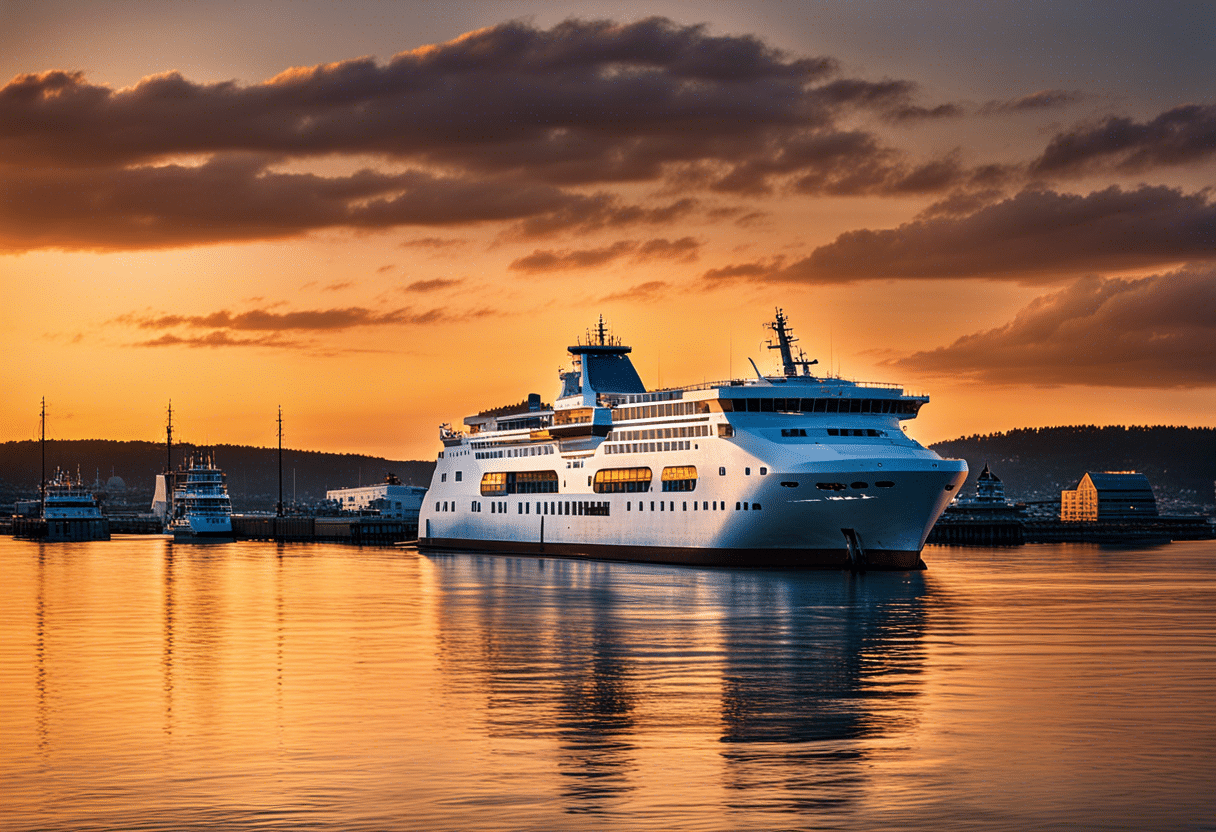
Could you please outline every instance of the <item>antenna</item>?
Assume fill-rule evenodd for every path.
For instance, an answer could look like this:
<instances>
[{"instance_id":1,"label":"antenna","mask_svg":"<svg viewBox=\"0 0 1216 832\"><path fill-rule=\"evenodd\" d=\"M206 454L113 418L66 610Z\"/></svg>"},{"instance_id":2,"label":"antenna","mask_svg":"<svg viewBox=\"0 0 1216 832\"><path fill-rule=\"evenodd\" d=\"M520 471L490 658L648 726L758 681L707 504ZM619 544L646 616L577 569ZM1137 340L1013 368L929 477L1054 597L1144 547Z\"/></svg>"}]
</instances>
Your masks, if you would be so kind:
<instances>
[{"instance_id":1,"label":"antenna","mask_svg":"<svg viewBox=\"0 0 1216 832\"><path fill-rule=\"evenodd\" d=\"M783 368L783 374L788 378L798 376L798 367L802 367L803 375L810 376L810 365L817 364L817 360L807 360L803 351L799 347L797 360L793 356L792 345L799 340L794 336L782 309L778 307L775 311L775 321L765 324L766 328L770 329L777 334L778 343L774 344L770 338L767 348L780 350Z\"/></svg>"}]
</instances>

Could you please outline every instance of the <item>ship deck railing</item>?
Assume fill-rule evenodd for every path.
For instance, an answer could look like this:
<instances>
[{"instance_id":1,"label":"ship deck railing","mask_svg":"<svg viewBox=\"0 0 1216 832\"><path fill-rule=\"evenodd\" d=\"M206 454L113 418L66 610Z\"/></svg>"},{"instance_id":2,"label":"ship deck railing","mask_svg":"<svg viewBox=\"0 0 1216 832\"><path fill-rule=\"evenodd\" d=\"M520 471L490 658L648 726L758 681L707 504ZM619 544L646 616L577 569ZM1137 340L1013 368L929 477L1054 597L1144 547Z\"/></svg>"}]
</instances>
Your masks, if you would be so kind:
<instances>
[{"instance_id":1,"label":"ship deck railing","mask_svg":"<svg viewBox=\"0 0 1216 832\"><path fill-rule=\"evenodd\" d=\"M661 389L641 394L603 394L603 400L613 406L640 404L669 401L681 399L686 392L734 387L760 387L756 379L728 379ZM813 377L797 376L796 379L809 379L825 384L845 382L851 386L866 389L894 390L909 398L928 398L928 394L906 390L898 383L860 381L835 377ZM785 380L781 377L772 377L773 386L779 386Z\"/></svg>"}]
</instances>

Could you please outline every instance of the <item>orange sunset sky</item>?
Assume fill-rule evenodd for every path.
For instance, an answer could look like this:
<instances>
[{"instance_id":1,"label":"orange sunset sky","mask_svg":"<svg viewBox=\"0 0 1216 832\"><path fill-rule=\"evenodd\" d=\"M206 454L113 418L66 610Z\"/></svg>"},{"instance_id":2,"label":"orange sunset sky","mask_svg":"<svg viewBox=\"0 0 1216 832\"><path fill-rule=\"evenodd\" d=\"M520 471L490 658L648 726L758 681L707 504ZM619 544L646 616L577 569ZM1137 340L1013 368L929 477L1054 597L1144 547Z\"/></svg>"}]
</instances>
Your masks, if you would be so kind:
<instances>
[{"instance_id":1,"label":"orange sunset sky","mask_svg":"<svg viewBox=\"0 0 1216 832\"><path fill-rule=\"evenodd\" d=\"M36 437L39 399L47 397L49 438L161 439L170 398L178 437L193 443L274 445L276 408L282 405L289 448L433 459L439 424L537 392L551 402L568 346L601 315L627 344L648 387L680 385L775 368L762 325L779 304L821 371L928 392L933 397L909 431L924 442L1027 426L1074 424L1216 425L1216 14L1210 4L791 2L714 3L62 2L0 2L0 305L2 442Z\"/></svg>"}]
</instances>

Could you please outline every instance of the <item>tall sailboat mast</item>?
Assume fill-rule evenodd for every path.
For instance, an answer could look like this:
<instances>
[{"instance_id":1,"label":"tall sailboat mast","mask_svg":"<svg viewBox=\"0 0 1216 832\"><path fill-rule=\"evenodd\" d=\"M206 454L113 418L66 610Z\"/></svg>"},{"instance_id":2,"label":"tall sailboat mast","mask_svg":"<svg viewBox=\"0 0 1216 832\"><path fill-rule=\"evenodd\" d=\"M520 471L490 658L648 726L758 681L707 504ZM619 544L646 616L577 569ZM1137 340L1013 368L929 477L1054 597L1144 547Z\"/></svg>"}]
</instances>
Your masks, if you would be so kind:
<instances>
[{"instance_id":1,"label":"tall sailboat mast","mask_svg":"<svg viewBox=\"0 0 1216 832\"><path fill-rule=\"evenodd\" d=\"M283 435L282 424L282 409L280 404L278 411L278 474L279 494L276 513L278 517L283 517L283 499L282 458L282 439Z\"/></svg>"}]
</instances>

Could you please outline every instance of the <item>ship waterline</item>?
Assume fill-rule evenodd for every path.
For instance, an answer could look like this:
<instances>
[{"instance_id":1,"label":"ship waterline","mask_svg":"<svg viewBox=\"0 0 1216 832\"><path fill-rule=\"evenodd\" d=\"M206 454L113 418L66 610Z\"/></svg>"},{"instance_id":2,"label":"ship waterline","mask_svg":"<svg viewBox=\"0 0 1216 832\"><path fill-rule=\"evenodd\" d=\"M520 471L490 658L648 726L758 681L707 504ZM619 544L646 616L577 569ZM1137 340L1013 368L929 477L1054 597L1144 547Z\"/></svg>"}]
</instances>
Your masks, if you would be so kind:
<instances>
[{"instance_id":1,"label":"ship waterline","mask_svg":"<svg viewBox=\"0 0 1216 832\"><path fill-rule=\"evenodd\" d=\"M452 549L702 565L909 569L924 566L919 554L934 523L967 475L965 461L943 459L906 435L899 423L914 418L928 396L906 394L900 387L811 376L808 360L794 357L792 335L780 310L772 327L782 354L783 375L647 392L628 358L629 348L607 335L601 322L596 332L569 349L574 369L561 374L563 389L551 407L534 395L517 406L482 412L465 420L467 432L441 428L444 445L420 517L420 545L427 549Z\"/></svg>"}]
</instances>

